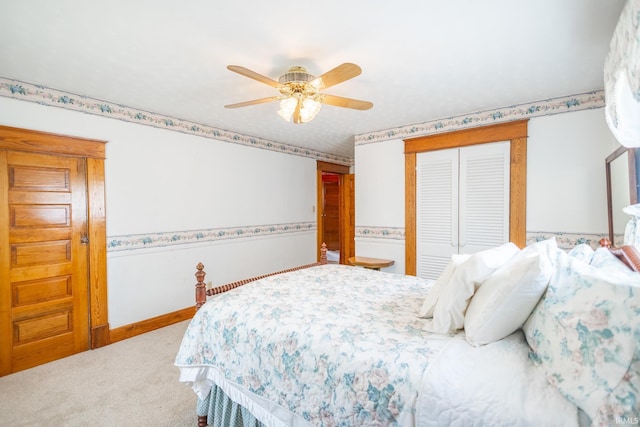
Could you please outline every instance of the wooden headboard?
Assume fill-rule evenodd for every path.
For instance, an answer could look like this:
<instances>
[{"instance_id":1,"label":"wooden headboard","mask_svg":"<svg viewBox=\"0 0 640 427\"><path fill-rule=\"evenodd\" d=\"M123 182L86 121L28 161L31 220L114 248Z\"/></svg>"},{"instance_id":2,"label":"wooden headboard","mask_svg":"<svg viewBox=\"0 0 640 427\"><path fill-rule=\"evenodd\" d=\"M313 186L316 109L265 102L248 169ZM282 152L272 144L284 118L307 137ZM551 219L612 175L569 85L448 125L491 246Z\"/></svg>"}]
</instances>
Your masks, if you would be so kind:
<instances>
[{"instance_id":1,"label":"wooden headboard","mask_svg":"<svg viewBox=\"0 0 640 427\"><path fill-rule=\"evenodd\" d=\"M640 272L640 252L633 246L624 246L617 248L610 248L610 251L615 255L633 271Z\"/></svg>"},{"instance_id":2,"label":"wooden headboard","mask_svg":"<svg viewBox=\"0 0 640 427\"><path fill-rule=\"evenodd\" d=\"M604 238L599 241L601 246L606 247L626 265L633 271L640 272L640 251L636 247L628 245L623 246L614 248L611 247L611 242L608 238Z\"/></svg>"}]
</instances>

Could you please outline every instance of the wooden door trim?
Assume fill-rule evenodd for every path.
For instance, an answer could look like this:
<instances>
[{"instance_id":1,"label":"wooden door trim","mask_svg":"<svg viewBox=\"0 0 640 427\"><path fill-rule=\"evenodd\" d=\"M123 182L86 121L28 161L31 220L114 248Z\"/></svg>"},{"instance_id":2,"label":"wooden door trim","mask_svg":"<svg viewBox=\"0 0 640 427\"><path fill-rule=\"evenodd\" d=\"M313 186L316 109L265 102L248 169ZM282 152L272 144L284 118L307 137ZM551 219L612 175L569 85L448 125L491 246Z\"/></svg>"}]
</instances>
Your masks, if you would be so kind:
<instances>
[{"instance_id":1,"label":"wooden door trim","mask_svg":"<svg viewBox=\"0 0 640 427\"><path fill-rule=\"evenodd\" d=\"M10 127L0 126L0 150L7 150L24 151L45 154L86 158L88 226L89 244L88 274L89 296L89 309L91 348L101 347L109 343L109 330L107 304L106 251L106 218L104 176L105 141L73 137L31 130Z\"/></svg>"},{"instance_id":2,"label":"wooden door trim","mask_svg":"<svg viewBox=\"0 0 640 427\"><path fill-rule=\"evenodd\" d=\"M317 161L317 170L324 172L340 174L349 174L350 167L345 165L335 164L322 161Z\"/></svg>"},{"instance_id":3,"label":"wooden door trim","mask_svg":"<svg viewBox=\"0 0 640 427\"><path fill-rule=\"evenodd\" d=\"M94 140L49 133L12 127L0 126L0 149L14 150L57 155L67 155L77 157L83 157L101 159L105 159L105 147L106 141Z\"/></svg>"},{"instance_id":4,"label":"wooden door trim","mask_svg":"<svg viewBox=\"0 0 640 427\"><path fill-rule=\"evenodd\" d=\"M526 160L528 129L528 120L517 121L414 138L404 140L405 144L405 269L406 275L416 275L416 154L422 152L461 147L501 141L510 141L510 224L509 232L510 240L522 248L526 245Z\"/></svg>"},{"instance_id":5,"label":"wooden door trim","mask_svg":"<svg viewBox=\"0 0 640 427\"><path fill-rule=\"evenodd\" d=\"M88 158L86 170L87 174L88 225L89 247L89 267L88 276L89 288L91 349L110 344L107 302L107 267L106 263L107 255L106 222L104 172L104 159Z\"/></svg>"},{"instance_id":6,"label":"wooden door trim","mask_svg":"<svg viewBox=\"0 0 640 427\"><path fill-rule=\"evenodd\" d=\"M355 174L344 174L340 176L340 184L342 191L340 199L340 231L341 235L340 244L340 263L345 265L350 257L355 256L355 225L351 220L356 221L351 216L351 210L355 211L354 206L355 201L354 196Z\"/></svg>"},{"instance_id":7,"label":"wooden door trim","mask_svg":"<svg viewBox=\"0 0 640 427\"><path fill-rule=\"evenodd\" d=\"M10 337L12 333L12 327L10 322L5 320L11 318L11 290L0 287L1 292L0 297L0 337ZM12 370L12 351L10 346L6 345L0 345L0 376L10 373ZM9 184L7 179L0 179L0 218L9 218L8 198L9 188ZM0 254L0 272L3 274L10 271L10 256L9 251L2 251ZM8 227L0 226L0 242L9 242L9 231ZM0 151L0 170L7 170L7 155L6 151Z\"/></svg>"},{"instance_id":8,"label":"wooden door trim","mask_svg":"<svg viewBox=\"0 0 640 427\"><path fill-rule=\"evenodd\" d=\"M349 174L350 170L349 166L330 163L322 161L317 161L317 185L316 189L317 193L316 213L317 227L317 242L316 246L317 250L317 261L320 262L320 248L322 244L323 228L322 213L323 215L323 202L322 198L323 190L322 176L323 172L333 173L341 175ZM341 192L338 197L341 198L342 194ZM342 240L342 235L339 239Z\"/></svg>"},{"instance_id":9,"label":"wooden door trim","mask_svg":"<svg viewBox=\"0 0 640 427\"><path fill-rule=\"evenodd\" d=\"M528 120L522 120L475 128L413 138L404 140L405 144L404 150L405 154L431 151L449 148L457 148L467 146L501 141L512 140L520 138L527 138L527 128Z\"/></svg>"}]
</instances>

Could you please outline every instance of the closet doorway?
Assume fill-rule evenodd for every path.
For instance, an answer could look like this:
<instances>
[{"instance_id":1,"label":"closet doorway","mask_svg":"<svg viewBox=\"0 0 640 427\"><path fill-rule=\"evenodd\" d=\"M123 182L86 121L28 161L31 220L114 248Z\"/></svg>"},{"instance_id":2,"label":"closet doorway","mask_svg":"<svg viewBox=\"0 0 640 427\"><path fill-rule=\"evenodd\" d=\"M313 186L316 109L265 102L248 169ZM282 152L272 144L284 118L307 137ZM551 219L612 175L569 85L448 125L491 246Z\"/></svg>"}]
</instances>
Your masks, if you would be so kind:
<instances>
[{"instance_id":1,"label":"closet doorway","mask_svg":"<svg viewBox=\"0 0 640 427\"><path fill-rule=\"evenodd\" d=\"M109 343L106 306L106 236L104 224L104 143L0 126L0 275L3 279L0 286L0 376L22 370Z\"/></svg>"},{"instance_id":2,"label":"closet doorway","mask_svg":"<svg viewBox=\"0 0 640 427\"><path fill-rule=\"evenodd\" d=\"M526 162L527 120L523 120L421 137L414 138L405 140L405 270L407 275L417 275L417 222L419 218L417 207L417 154L430 151L472 146L503 141L508 141L509 147L509 158L508 233L510 241L521 247L526 246Z\"/></svg>"},{"instance_id":3,"label":"closet doorway","mask_svg":"<svg viewBox=\"0 0 640 427\"><path fill-rule=\"evenodd\" d=\"M318 161L317 166L317 223L318 233L317 246L318 250L317 255L319 261L321 243L326 243L328 251L327 256L329 262L345 264L348 258L355 255L355 216L354 201L355 197L354 186L354 175L349 173L349 167L347 166Z\"/></svg>"}]
</instances>

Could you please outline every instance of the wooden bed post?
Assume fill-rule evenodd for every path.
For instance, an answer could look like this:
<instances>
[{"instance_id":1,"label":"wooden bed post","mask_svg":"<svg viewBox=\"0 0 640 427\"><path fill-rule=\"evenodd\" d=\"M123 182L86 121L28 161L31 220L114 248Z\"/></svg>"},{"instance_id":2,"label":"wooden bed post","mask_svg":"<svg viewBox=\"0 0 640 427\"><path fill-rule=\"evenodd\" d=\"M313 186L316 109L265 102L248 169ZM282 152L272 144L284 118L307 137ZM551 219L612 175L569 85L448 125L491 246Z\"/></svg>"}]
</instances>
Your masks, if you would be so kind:
<instances>
[{"instance_id":1,"label":"wooden bed post","mask_svg":"<svg viewBox=\"0 0 640 427\"><path fill-rule=\"evenodd\" d=\"M326 243L323 242L321 246L320 253L320 264L327 264L327 247Z\"/></svg>"},{"instance_id":2,"label":"wooden bed post","mask_svg":"<svg viewBox=\"0 0 640 427\"><path fill-rule=\"evenodd\" d=\"M207 296L206 289L206 285L204 282L204 278L206 274L203 270L205 266L201 263L198 263L196 267L198 271L195 274L197 281L195 286L196 290L196 311L206 302Z\"/></svg>"}]
</instances>

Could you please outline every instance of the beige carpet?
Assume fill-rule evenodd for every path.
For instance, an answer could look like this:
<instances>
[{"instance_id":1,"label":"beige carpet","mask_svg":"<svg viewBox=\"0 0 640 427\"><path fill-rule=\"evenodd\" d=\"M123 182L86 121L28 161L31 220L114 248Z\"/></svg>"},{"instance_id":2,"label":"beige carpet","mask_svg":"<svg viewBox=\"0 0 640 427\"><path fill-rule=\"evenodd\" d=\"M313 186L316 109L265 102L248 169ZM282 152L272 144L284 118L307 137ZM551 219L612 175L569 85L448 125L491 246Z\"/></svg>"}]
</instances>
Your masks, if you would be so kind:
<instances>
[{"instance_id":1,"label":"beige carpet","mask_svg":"<svg viewBox=\"0 0 640 427\"><path fill-rule=\"evenodd\" d=\"M187 322L182 322L95 350L85 352L37 367L0 378L0 426L46 426L50 427L67 426L157 426L162 427L197 426L195 413L196 395L187 385L178 382L178 370L173 364Z\"/></svg>"}]
</instances>

